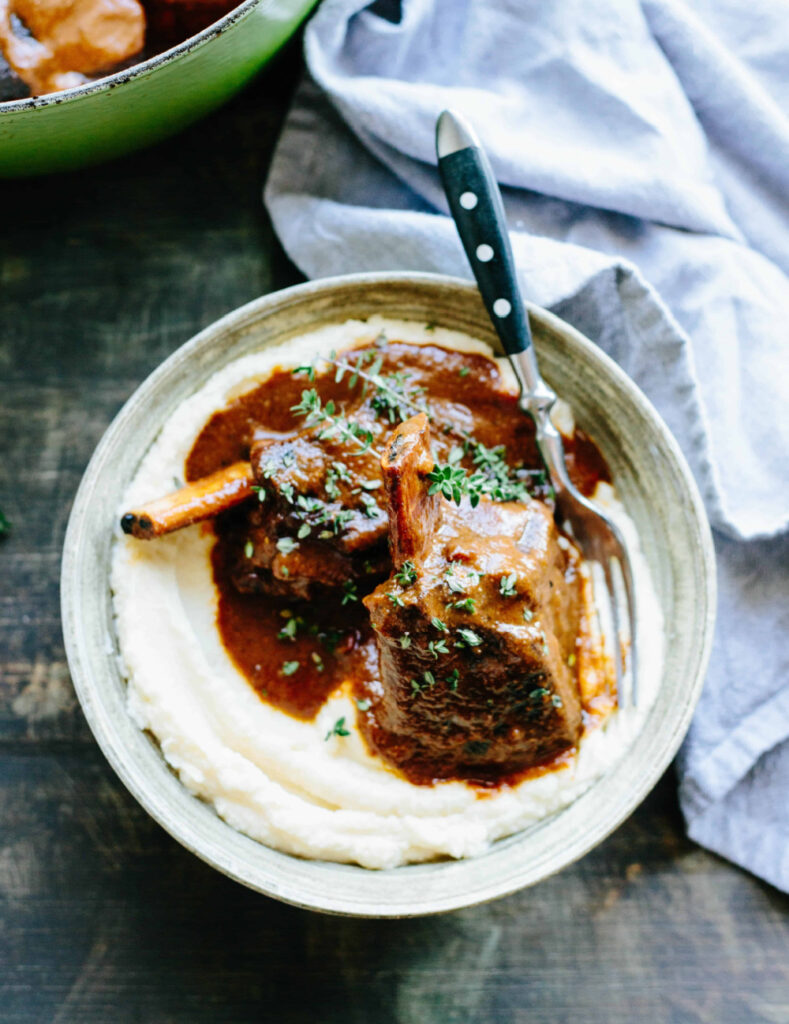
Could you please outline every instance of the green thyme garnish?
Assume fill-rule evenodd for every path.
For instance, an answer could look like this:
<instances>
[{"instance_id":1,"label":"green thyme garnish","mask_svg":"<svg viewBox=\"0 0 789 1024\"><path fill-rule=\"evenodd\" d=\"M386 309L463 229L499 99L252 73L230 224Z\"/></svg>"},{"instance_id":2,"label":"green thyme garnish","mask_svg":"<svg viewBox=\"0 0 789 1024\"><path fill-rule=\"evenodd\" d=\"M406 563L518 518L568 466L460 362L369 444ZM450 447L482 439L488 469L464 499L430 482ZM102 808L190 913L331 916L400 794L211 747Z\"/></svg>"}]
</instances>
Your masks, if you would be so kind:
<instances>
[{"instance_id":1,"label":"green thyme garnish","mask_svg":"<svg viewBox=\"0 0 789 1024\"><path fill-rule=\"evenodd\" d=\"M289 617L285 625L278 633L278 639L282 641L295 641L299 624L304 622L296 617Z\"/></svg>"},{"instance_id":2,"label":"green thyme garnish","mask_svg":"<svg viewBox=\"0 0 789 1024\"><path fill-rule=\"evenodd\" d=\"M281 674L285 676L291 676L300 668L300 662L296 660L293 661L287 661L283 662L280 671Z\"/></svg>"},{"instance_id":3,"label":"green thyme garnish","mask_svg":"<svg viewBox=\"0 0 789 1024\"><path fill-rule=\"evenodd\" d=\"M462 378L467 376L470 372L470 368L466 367L462 367L458 372L460 377Z\"/></svg>"},{"instance_id":4,"label":"green thyme garnish","mask_svg":"<svg viewBox=\"0 0 789 1024\"><path fill-rule=\"evenodd\" d=\"M397 607L405 607L404 602L400 596L395 594L392 592L387 592L386 595L393 605Z\"/></svg>"},{"instance_id":5,"label":"green thyme garnish","mask_svg":"<svg viewBox=\"0 0 789 1024\"><path fill-rule=\"evenodd\" d=\"M459 673L458 669L454 669L446 678L446 682L448 683L450 690L457 690L457 687L459 679Z\"/></svg>"},{"instance_id":6,"label":"green thyme garnish","mask_svg":"<svg viewBox=\"0 0 789 1024\"><path fill-rule=\"evenodd\" d=\"M465 646L472 647L479 646L482 642L482 638L472 630L467 628L461 628L457 630L460 640L455 643L455 647L461 648Z\"/></svg>"},{"instance_id":7,"label":"green thyme garnish","mask_svg":"<svg viewBox=\"0 0 789 1024\"><path fill-rule=\"evenodd\" d=\"M432 688L436 684L436 679L433 673L429 671L425 671L422 676L423 683L415 679L411 679L410 682L412 693L415 696L422 692L425 688Z\"/></svg>"},{"instance_id":8,"label":"green thyme garnish","mask_svg":"<svg viewBox=\"0 0 789 1024\"><path fill-rule=\"evenodd\" d=\"M354 389L360 379L363 383L362 396L366 395L371 384L374 389L371 405L374 410L386 416L390 423L401 421L418 412L423 412L431 419L429 409L418 400L425 390L420 387L407 388L407 382L411 375L402 371L386 375L380 375L383 357L374 351L362 351L353 363L349 358L338 359L336 352L332 352L328 358L316 357L316 362L324 362L336 367L335 382L340 383L348 373L348 388ZM310 381L315 381L316 367L315 363L295 368L294 374L306 373ZM372 344L380 348L388 342L382 333ZM335 413L332 407L329 416ZM300 406L296 411L302 413ZM307 414L313 410L307 409ZM310 398L309 403L315 402ZM365 370L365 363L369 364Z\"/></svg>"},{"instance_id":9,"label":"green thyme garnish","mask_svg":"<svg viewBox=\"0 0 789 1024\"><path fill-rule=\"evenodd\" d=\"M528 696L530 701L536 703L541 701L550 694L549 690L543 687L539 687L531 691Z\"/></svg>"},{"instance_id":10,"label":"green thyme garnish","mask_svg":"<svg viewBox=\"0 0 789 1024\"><path fill-rule=\"evenodd\" d=\"M289 554L298 547L297 541L290 537L282 537L275 543L278 551L285 555Z\"/></svg>"},{"instance_id":11,"label":"green thyme garnish","mask_svg":"<svg viewBox=\"0 0 789 1024\"><path fill-rule=\"evenodd\" d=\"M401 649L406 649L410 648L411 644L411 639L410 634L406 633L399 638L399 642Z\"/></svg>"},{"instance_id":12,"label":"green thyme garnish","mask_svg":"<svg viewBox=\"0 0 789 1024\"><path fill-rule=\"evenodd\" d=\"M371 406L379 413L386 416L390 424L401 422L413 415L414 409L420 410L430 417L426 408L420 404L419 400L424 393L425 388L418 386L408 388L407 383L411 375L403 371L398 371L383 377L376 378L377 382L376 392L371 400Z\"/></svg>"},{"instance_id":13,"label":"green thyme garnish","mask_svg":"<svg viewBox=\"0 0 789 1024\"><path fill-rule=\"evenodd\" d=\"M534 612L528 608L524 608L522 613L524 619L527 623L532 621L534 617Z\"/></svg>"},{"instance_id":14,"label":"green thyme garnish","mask_svg":"<svg viewBox=\"0 0 789 1024\"><path fill-rule=\"evenodd\" d=\"M440 654L448 654L449 652L444 639L440 639L442 640L429 642L428 646L428 650L436 660Z\"/></svg>"},{"instance_id":15,"label":"green thyme garnish","mask_svg":"<svg viewBox=\"0 0 789 1024\"><path fill-rule=\"evenodd\" d=\"M254 553L254 545L251 540L247 540L244 546L244 554L247 559L251 559Z\"/></svg>"},{"instance_id":16,"label":"green thyme garnish","mask_svg":"<svg viewBox=\"0 0 789 1024\"><path fill-rule=\"evenodd\" d=\"M446 499L460 504L463 495L468 495L474 506L479 502L479 494L476 495L476 501L472 500L469 488L469 476L464 468L459 465L464 453L462 447L456 446L450 450L446 464L441 465L436 463L427 477L431 482L429 494L441 493Z\"/></svg>"},{"instance_id":17,"label":"green thyme garnish","mask_svg":"<svg viewBox=\"0 0 789 1024\"><path fill-rule=\"evenodd\" d=\"M364 507L364 514L369 518L376 518L381 514L380 509L375 500L368 494L362 492L359 497Z\"/></svg>"},{"instance_id":18,"label":"green thyme garnish","mask_svg":"<svg viewBox=\"0 0 789 1024\"><path fill-rule=\"evenodd\" d=\"M339 498L341 493L336 484L337 476L332 466L327 472L325 479L324 488L328 497L332 500L335 500Z\"/></svg>"},{"instance_id":19,"label":"green thyme garnish","mask_svg":"<svg viewBox=\"0 0 789 1024\"><path fill-rule=\"evenodd\" d=\"M460 611L465 611L471 613L475 613L475 600L469 597L455 602L450 606L453 608Z\"/></svg>"},{"instance_id":20,"label":"green thyme garnish","mask_svg":"<svg viewBox=\"0 0 789 1024\"><path fill-rule=\"evenodd\" d=\"M320 499L313 497L307 497L303 495L298 495L296 501L297 506L308 514L315 514L319 515L324 512L324 506Z\"/></svg>"},{"instance_id":21,"label":"green thyme garnish","mask_svg":"<svg viewBox=\"0 0 789 1024\"><path fill-rule=\"evenodd\" d=\"M327 733L324 740L327 741L333 736L342 737L346 737L350 735L350 731L345 726L345 715L336 720L333 726Z\"/></svg>"},{"instance_id":22,"label":"green thyme garnish","mask_svg":"<svg viewBox=\"0 0 789 1024\"><path fill-rule=\"evenodd\" d=\"M363 712L369 710L372 705L371 701L368 699L360 699L356 698L355 702L358 709Z\"/></svg>"},{"instance_id":23,"label":"green thyme garnish","mask_svg":"<svg viewBox=\"0 0 789 1024\"><path fill-rule=\"evenodd\" d=\"M251 489L253 493L257 495L259 502L264 502L266 498L266 493L265 488L259 485L252 485Z\"/></svg>"},{"instance_id":24,"label":"green thyme garnish","mask_svg":"<svg viewBox=\"0 0 789 1024\"><path fill-rule=\"evenodd\" d=\"M356 584L351 581L346 581L343 586L343 595L341 603L343 606L347 603L357 601L358 597L357 588Z\"/></svg>"},{"instance_id":25,"label":"green thyme garnish","mask_svg":"<svg viewBox=\"0 0 789 1024\"><path fill-rule=\"evenodd\" d=\"M358 354L355 364L346 359L338 361L336 357L336 353L332 353L328 361L336 367L335 382L340 383L348 371L351 375L347 385L351 389L355 388L360 377L363 381L362 390L362 396L366 395L371 382L375 383L383 362L383 356L377 353L364 351ZM363 366L366 361L371 363L368 371L363 371Z\"/></svg>"},{"instance_id":26,"label":"green thyme garnish","mask_svg":"<svg viewBox=\"0 0 789 1024\"><path fill-rule=\"evenodd\" d=\"M404 587L410 586L417 581L417 572L413 562L407 559L403 564L398 572L394 574L394 579Z\"/></svg>"},{"instance_id":27,"label":"green thyme garnish","mask_svg":"<svg viewBox=\"0 0 789 1024\"><path fill-rule=\"evenodd\" d=\"M554 707L559 708L563 706L562 698L557 694L552 694L551 701Z\"/></svg>"},{"instance_id":28,"label":"green thyme garnish","mask_svg":"<svg viewBox=\"0 0 789 1024\"><path fill-rule=\"evenodd\" d=\"M317 672L324 672L324 663L319 653L313 651L310 655L311 659L315 665Z\"/></svg>"},{"instance_id":29,"label":"green thyme garnish","mask_svg":"<svg viewBox=\"0 0 789 1024\"><path fill-rule=\"evenodd\" d=\"M317 436L319 440L326 440L335 437L340 437L358 446L360 450L349 454L356 456L364 454L371 449L374 439L372 433L357 422L337 415L335 402L331 399L324 405L315 388L302 391L301 402L290 408L297 415L306 417L305 424L310 427L322 426Z\"/></svg>"},{"instance_id":30,"label":"green thyme garnish","mask_svg":"<svg viewBox=\"0 0 789 1024\"><path fill-rule=\"evenodd\" d=\"M354 511L349 509L342 509L331 518L330 523L333 529L334 535L336 535L354 518ZM322 540L332 535L330 530L320 532L319 536Z\"/></svg>"},{"instance_id":31,"label":"green thyme garnish","mask_svg":"<svg viewBox=\"0 0 789 1024\"><path fill-rule=\"evenodd\" d=\"M337 484L338 480L348 483L352 483L352 479L346 466L341 462L334 462L327 471L324 486L327 496L332 500L337 500L340 496L341 492Z\"/></svg>"},{"instance_id":32,"label":"green thyme garnish","mask_svg":"<svg viewBox=\"0 0 789 1024\"><path fill-rule=\"evenodd\" d=\"M462 580L457 578L455 574L458 566L463 567L463 562L450 562L445 570L446 582L450 590L455 593L465 593L467 586L467 581Z\"/></svg>"},{"instance_id":33,"label":"green thyme garnish","mask_svg":"<svg viewBox=\"0 0 789 1024\"><path fill-rule=\"evenodd\" d=\"M297 538L300 540L304 539L311 534L311 526L306 523L302 523L297 532Z\"/></svg>"},{"instance_id":34,"label":"green thyme garnish","mask_svg":"<svg viewBox=\"0 0 789 1024\"><path fill-rule=\"evenodd\" d=\"M391 424L407 419L416 412L423 412L431 419L430 410L423 404L418 401L424 392L422 387L406 387L411 375L403 371L392 373L384 376L380 374L383 357L372 352L362 352L354 363L344 360L337 360L334 353L327 361L338 369L334 379L339 382L346 372L350 372L349 387L354 388L359 378L363 380L362 394L366 395L369 385L373 385L375 389L370 404L375 411L385 415ZM372 362L367 371L363 368L365 361Z\"/></svg>"},{"instance_id":35,"label":"green thyme garnish","mask_svg":"<svg viewBox=\"0 0 789 1024\"><path fill-rule=\"evenodd\" d=\"M517 592L515 586L518 577L516 573L512 573L500 580L500 592L502 596L509 597L517 596Z\"/></svg>"},{"instance_id":36,"label":"green thyme garnish","mask_svg":"<svg viewBox=\"0 0 789 1024\"><path fill-rule=\"evenodd\" d=\"M447 499L459 504L464 496L468 497L470 504L475 508L483 494L498 502L513 501L526 502L529 498L529 492L524 482L516 477L505 458L506 450L504 446L490 448L466 435L463 448L456 447L451 450L446 464L435 464L428 478L431 482L429 493L440 493ZM470 455L476 469L470 473L459 465L464 455Z\"/></svg>"},{"instance_id":37,"label":"green thyme garnish","mask_svg":"<svg viewBox=\"0 0 789 1024\"><path fill-rule=\"evenodd\" d=\"M489 448L469 437L466 442L466 446L472 457L473 464L478 468L472 479L481 475L485 481L480 485L481 490L495 501L502 502L512 501L525 502L529 500L530 494L525 482L516 476L514 471L506 461L506 448L502 445ZM534 475L529 471L521 471L528 475Z\"/></svg>"},{"instance_id":38,"label":"green thyme garnish","mask_svg":"<svg viewBox=\"0 0 789 1024\"><path fill-rule=\"evenodd\" d=\"M448 628L446 624L440 619L434 616L431 620L432 625L438 630L444 632L448 632Z\"/></svg>"}]
</instances>

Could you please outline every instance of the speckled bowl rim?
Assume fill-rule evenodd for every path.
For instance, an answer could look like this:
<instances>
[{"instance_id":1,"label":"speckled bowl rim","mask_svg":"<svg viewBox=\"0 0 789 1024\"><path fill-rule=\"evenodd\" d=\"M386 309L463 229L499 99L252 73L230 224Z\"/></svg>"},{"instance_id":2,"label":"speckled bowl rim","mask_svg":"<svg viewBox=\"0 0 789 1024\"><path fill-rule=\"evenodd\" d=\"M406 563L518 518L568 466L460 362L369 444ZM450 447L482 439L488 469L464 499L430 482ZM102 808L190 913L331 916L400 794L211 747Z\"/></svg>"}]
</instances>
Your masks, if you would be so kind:
<instances>
[{"instance_id":1,"label":"speckled bowl rim","mask_svg":"<svg viewBox=\"0 0 789 1024\"><path fill-rule=\"evenodd\" d=\"M254 8L270 6L282 0L243 0L238 6L204 29L176 45L143 61L98 79L66 89L36 97L28 97L0 103L0 123L5 118L31 110L75 102L86 96L109 91L129 81L154 73L159 67L201 47L223 33L232 25L248 16ZM304 14L305 19L310 12L310 8Z\"/></svg>"},{"instance_id":2,"label":"speckled bowl rim","mask_svg":"<svg viewBox=\"0 0 789 1024\"><path fill-rule=\"evenodd\" d=\"M135 441L125 436L132 421L179 367L200 365L230 331L253 333L260 319L304 301L329 299L347 289L416 288L454 289L468 303L477 289L467 281L436 274L368 273L312 281L269 294L233 311L201 331L154 370L127 401L103 436L87 468L75 498L65 538L61 580L62 620L67 657L78 698L97 742L121 781L153 818L181 844L226 875L259 892L300 907L349 916L404 917L440 913L489 901L543 880L581 857L617 828L643 800L672 760L687 730L702 687L711 649L716 599L714 550L701 498L679 447L646 397L612 360L571 326L545 310L529 305L539 350L543 331L562 339L576 357L594 365L626 399L653 437L649 457L666 459L674 479L695 560L692 594L698 634L691 638L687 670L677 696L653 730L638 737L644 748L638 773L628 764L636 755L638 744L571 806L542 823L495 844L483 857L412 865L384 871L293 857L265 847L231 828L210 807L190 794L168 767L154 741L141 734L118 702L118 668L112 664L116 640L99 624L82 615L82 589L92 564L109 591L109 543L84 529L113 446ZM567 845L547 863L528 861L521 854L534 834L552 828ZM601 815L588 797L599 790L607 802ZM348 300L322 322L347 318ZM489 339L492 332L481 313L477 335ZM577 834L573 829L588 808L592 815ZM671 623L671 636L681 636L686 622ZM406 315L393 300L389 316ZM139 461L148 443L134 457Z\"/></svg>"}]
</instances>

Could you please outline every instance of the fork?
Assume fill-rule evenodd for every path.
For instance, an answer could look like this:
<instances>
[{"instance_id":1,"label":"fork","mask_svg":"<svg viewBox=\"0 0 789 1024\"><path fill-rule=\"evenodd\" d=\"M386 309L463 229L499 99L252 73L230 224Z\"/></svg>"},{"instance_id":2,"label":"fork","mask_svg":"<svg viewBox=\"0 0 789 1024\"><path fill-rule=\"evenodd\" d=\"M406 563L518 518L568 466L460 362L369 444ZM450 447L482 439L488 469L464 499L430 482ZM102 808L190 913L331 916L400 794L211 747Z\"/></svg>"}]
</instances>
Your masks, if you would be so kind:
<instances>
[{"instance_id":1,"label":"fork","mask_svg":"<svg viewBox=\"0 0 789 1024\"><path fill-rule=\"evenodd\" d=\"M516 275L501 194L488 159L473 129L461 115L446 109L438 119L436 131L438 166L447 200L484 303L512 367L520 389L519 405L535 422L537 443L555 492L555 516L558 523L569 530L586 560L601 565L613 628L612 645L619 707L637 705L636 601L631 562L620 529L605 512L578 492L569 479L561 436L551 420L551 411L558 397L539 374L529 321ZM622 606L627 618L627 631L623 637Z\"/></svg>"}]
</instances>

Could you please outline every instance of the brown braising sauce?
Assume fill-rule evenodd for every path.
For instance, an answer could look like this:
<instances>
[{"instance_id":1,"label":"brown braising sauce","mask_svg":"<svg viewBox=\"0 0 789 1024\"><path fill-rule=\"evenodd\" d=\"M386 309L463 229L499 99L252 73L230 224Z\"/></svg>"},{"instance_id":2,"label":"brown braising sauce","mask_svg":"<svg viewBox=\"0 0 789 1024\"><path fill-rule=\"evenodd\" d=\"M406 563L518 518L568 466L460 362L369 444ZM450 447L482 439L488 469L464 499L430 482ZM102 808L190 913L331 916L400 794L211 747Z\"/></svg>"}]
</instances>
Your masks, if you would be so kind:
<instances>
[{"instance_id":1,"label":"brown braising sauce","mask_svg":"<svg viewBox=\"0 0 789 1024\"><path fill-rule=\"evenodd\" d=\"M217 622L223 644L236 665L265 702L301 720L312 720L330 694L342 684L356 697L362 733L370 699L380 689L377 646L360 593L352 601L339 592L308 602L264 594L239 593L229 578L230 551L237 549L247 525L243 506L220 516L212 526L217 537L212 556L214 580L219 596ZM408 389L430 410L435 457L442 461L465 433L490 448L504 446L509 465L520 472L533 496L550 502L550 488L542 471L531 419L519 410L515 396L505 391L496 363L483 356L392 341L379 348L380 374L407 373ZM191 482L249 456L253 442L270 438L286 442L304 429L304 419L291 411L307 388L315 388L324 403L332 399L349 420L365 401L361 381L337 380L331 367L311 380L288 371L278 371L213 414L195 441L186 463L184 476ZM610 481L608 467L592 441L578 429L574 438L567 441L569 475L583 493L591 496L599 480ZM369 476L370 456L344 459L351 472ZM400 420L390 423L383 413L376 445L380 448ZM361 349L346 353L356 359ZM430 784L432 778L410 780Z\"/></svg>"}]
</instances>

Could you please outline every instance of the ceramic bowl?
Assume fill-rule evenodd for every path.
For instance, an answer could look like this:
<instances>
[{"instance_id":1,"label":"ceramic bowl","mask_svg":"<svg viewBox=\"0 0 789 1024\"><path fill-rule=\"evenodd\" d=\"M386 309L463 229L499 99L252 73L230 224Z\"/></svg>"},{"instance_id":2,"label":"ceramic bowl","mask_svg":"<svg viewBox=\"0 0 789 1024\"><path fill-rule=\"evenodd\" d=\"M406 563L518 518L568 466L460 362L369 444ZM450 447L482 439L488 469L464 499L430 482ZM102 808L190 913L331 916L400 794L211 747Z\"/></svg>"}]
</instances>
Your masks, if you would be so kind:
<instances>
[{"instance_id":1,"label":"ceramic bowl","mask_svg":"<svg viewBox=\"0 0 789 1024\"><path fill-rule=\"evenodd\" d=\"M77 693L94 735L117 774L148 812L182 844L225 874L265 894L304 907L345 914L380 917L406 916L445 911L482 902L536 883L589 851L632 812L667 767L686 731L703 682L711 642L715 600L713 549L703 507L687 466L674 440L652 406L620 369L577 331L544 310L529 307L537 352L545 379L573 406L578 423L594 437L610 465L619 494L638 529L664 614L666 659L658 696L638 737L618 763L565 811L495 845L479 858L407 866L385 871L297 858L266 847L230 828L209 806L192 796L167 766L154 740L135 727L125 709L125 685L118 669L109 582L110 553L118 501L157 432L182 401L227 362L323 324L380 313L442 325L496 343L476 288L462 281L434 275L352 275L305 284L266 296L230 313L180 348L139 387L109 428L91 460L75 500L66 537L62 573L63 623L68 659Z\"/></svg>"},{"instance_id":2,"label":"ceramic bowl","mask_svg":"<svg viewBox=\"0 0 789 1024\"><path fill-rule=\"evenodd\" d=\"M160 140L215 109L240 90L293 33L315 4L317 0L243 0L237 8L203 31L163 53L100 80L49 95L0 104L0 178L68 170L115 157Z\"/></svg>"}]
</instances>

